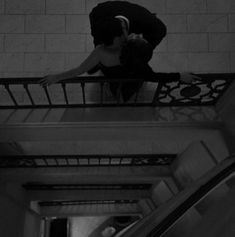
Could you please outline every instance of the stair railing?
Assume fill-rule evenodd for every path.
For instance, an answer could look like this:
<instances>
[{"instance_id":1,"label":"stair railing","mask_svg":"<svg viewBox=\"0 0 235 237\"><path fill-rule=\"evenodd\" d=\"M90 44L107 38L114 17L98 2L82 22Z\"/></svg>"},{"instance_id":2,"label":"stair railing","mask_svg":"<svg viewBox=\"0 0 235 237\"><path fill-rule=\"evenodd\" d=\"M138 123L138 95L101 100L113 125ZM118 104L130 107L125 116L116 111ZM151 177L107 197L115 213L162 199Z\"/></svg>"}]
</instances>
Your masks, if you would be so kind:
<instances>
[{"instance_id":1,"label":"stair railing","mask_svg":"<svg viewBox=\"0 0 235 237\"><path fill-rule=\"evenodd\" d=\"M7 103L0 103L0 109L54 108L88 107L125 106L189 106L214 105L231 83L233 78L235 78L235 73L194 74L202 78L199 80L189 84L176 79L174 74L168 73L157 73L155 78L132 79L128 78L119 78L111 79L104 77L97 76L89 77L78 77L58 82L57 85L59 85L63 95L63 102L56 101L56 104L52 99L53 91L44 85L42 95L46 98L46 103L40 103L36 102L34 92L31 87L37 85L41 90L39 82L41 78L0 78L0 96L4 94L8 98ZM120 97L114 98L110 101L105 101L105 86L111 82L113 83L117 83L121 86L125 83L134 83L138 81L151 82L151 94L148 99L144 99L140 95L141 88L135 93L134 98L127 102L121 102ZM67 90L69 84L73 86L79 84L81 88L79 101L71 102L68 89ZM99 97L94 101L90 101L87 99L90 95L91 92L86 89L92 83L98 85ZM27 98L27 103L18 100L14 90L13 86L20 86L22 93L21 97Z\"/></svg>"},{"instance_id":2,"label":"stair railing","mask_svg":"<svg viewBox=\"0 0 235 237\"><path fill-rule=\"evenodd\" d=\"M197 181L190 187L177 194L176 197L170 200L161 206L149 215L144 218L127 231L120 236L124 237L160 237L172 226L191 208L218 186L219 184L223 183L226 179L232 175L235 175L235 156L231 156L223 161L209 172Z\"/></svg>"},{"instance_id":3,"label":"stair railing","mask_svg":"<svg viewBox=\"0 0 235 237\"><path fill-rule=\"evenodd\" d=\"M50 168L55 167L59 168L66 167L87 167L104 166L112 167L137 166L161 166L168 165L172 163L176 157L176 154L129 154L113 155L104 154L102 155L16 155L0 156L0 169L3 168Z\"/></svg>"}]
</instances>

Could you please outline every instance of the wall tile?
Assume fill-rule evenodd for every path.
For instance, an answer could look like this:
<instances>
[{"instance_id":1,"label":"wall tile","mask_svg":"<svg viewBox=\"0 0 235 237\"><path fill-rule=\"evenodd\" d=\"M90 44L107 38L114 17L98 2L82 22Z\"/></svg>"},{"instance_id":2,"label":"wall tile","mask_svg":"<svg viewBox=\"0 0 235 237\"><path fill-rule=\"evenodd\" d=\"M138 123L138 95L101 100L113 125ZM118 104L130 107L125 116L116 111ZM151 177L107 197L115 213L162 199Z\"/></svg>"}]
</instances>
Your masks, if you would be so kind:
<instances>
[{"instance_id":1,"label":"wall tile","mask_svg":"<svg viewBox=\"0 0 235 237\"><path fill-rule=\"evenodd\" d=\"M5 0L0 0L0 14L4 14L5 2Z\"/></svg>"},{"instance_id":2,"label":"wall tile","mask_svg":"<svg viewBox=\"0 0 235 237\"><path fill-rule=\"evenodd\" d=\"M98 4L107 0L13 0L0 0L0 73L6 75L15 74L32 73L36 75L48 72L62 71L79 65L94 48L93 43L93 38L90 34L89 12ZM235 71L235 57L234 53L235 49L235 0L230 0L127 0L129 1L144 6L152 12L156 12L158 16L167 26L168 35L155 50L154 55L150 63L156 71L164 71L168 72L177 71L218 72L229 72L230 69ZM25 52L25 63L24 61L23 52Z\"/></svg>"},{"instance_id":3,"label":"wall tile","mask_svg":"<svg viewBox=\"0 0 235 237\"><path fill-rule=\"evenodd\" d=\"M131 0L128 2L131 2L139 5L144 7L150 11L150 12L158 14L162 14L166 13L166 3L165 5L166 0L147 0L149 1L143 0Z\"/></svg>"},{"instance_id":4,"label":"wall tile","mask_svg":"<svg viewBox=\"0 0 235 237\"><path fill-rule=\"evenodd\" d=\"M235 14L231 15L229 15L229 31L231 32L235 32Z\"/></svg>"},{"instance_id":5,"label":"wall tile","mask_svg":"<svg viewBox=\"0 0 235 237\"><path fill-rule=\"evenodd\" d=\"M166 0L167 4L167 13L176 13L180 14L197 13L205 13L206 11L206 0L176 0L178 1L172 0Z\"/></svg>"},{"instance_id":6,"label":"wall tile","mask_svg":"<svg viewBox=\"0 0 235 237\"><path fill-rule=\"evenodd\" d=\"M26 24L25 29L26 33L64 33L65 31L65 16L55 16L47 15L49 16L43 15L38 16L36 15L29 15L31 16L26 16Z\"/></svg>"},{"instance_id":7,"label":"wall tile","mask_svg":"<svg viewBox=\"0 0 235 237\"><path fill-rule=\"evenodd\" d=\"M11 35L6 35L5 42L5 48L6 52L42 52L44 49L44 35L40 34L9 34Z\"/></svg>"},{"instance_id":8,"label":"wall tile","mask_svg":"<svg viewBox=\"0 0 235 237\"><path fill-rule=\"evenodd\" d=\"M64 55L62 54L45 54L47 53L39 54L41 53L37 54L28 53L26 54L25 55L25 71L30 72L45 72L45 75L47 72L62 71L64 70Z\"/></svg>"},{"instance_id":9,"label":"wall tile","mask_svg":"<svg viewBox=\"0 0 235 237\"><path fill-rule=\"evenodd\" d=\"M0 54L0 72L10 72L17 71L22 72L23 70L24 59L24 55L20 53L4 53Z\"/></svg>"},{"instance_id":10,"label":"wall tile","mask_svg":"<svg viewBox=\"0 0 235 237\"><path fill-rule=\"evenodd\" d=\"M188 58L186 53L155 53L153 56L152 61L151 59L150 64L154 71L159 72L178 72L187 71L188 69Z\"/></svg>"},{"instance_id":11,"label":"wall tile","mask_svg":"<svg viewBox=\"0 0 235 237\"><path fill-rule=\"evenodd\" d=\"M69 53L71 54L66 54L65 57L65 67L66 69L70 69L78 66L86 59L89 54L90 53Z\"/></svg>"},{"instance_id":12,"label":"wall tile","mask_svg":"<svg viewBox=\"0 0 235 237\"><path fill-rule=\"evenodd\" d=\"M228 20L227 15L220 15L216 14L218 15L189 15L188 18L188 28L189 32L227 32L228 28Z\"/></svg>"},{"instance_id":13,"label":"wall tile","mask_svg":"<svg viewBox=\"0 0 235 237\"><path fill-rule=\"evenodd\" d=\"M235 1L233 0L207 0L207 8L209 13L228 13L235 12Z\"/></svg>"},{"instance_id":14,"label":"wall tile","mask_svg":"<svg viewBox=\"0 0 235 237\"><path fill-rule=\"evenodd\" d=\"M90 33L90 26L89 17L86 15L71 15L66 17L66 32L69 33Z\"/></svg>"},{"instance_id":15,"label":"wall tile","mask_svg":"<svg viewBox=\"0 0 235 237\"><path fill-rule=\"evenodd\" d=\"M89 14L96 5L97 5L98 1L96 0L88 0L90 1L86 1L86 6L85 10L86 14Z\"/></svg>"},{"instance_id":16,"label":"wall tile","mask_svg":"<svg viewBox=\"0 0 235 237\"><path fill-rule=\"evenodd\" d=\"M4 48L3 46L4 42L4 35L0 35L0 52L3 52Z\"/></svg>"},{"instance_id":17,"label":"wall tile","mask_svg":"<svg viewBox=\"0 0 235 237\"><path fill-rule=\"evenodd\" d=\"M185 15L159 15L159 18L166 24L167 28L167 32L170 33L174 33L187 32L187 16Z\"/></svg>"},{"instance_id":18,"label":"wall tile","mask_svg":"<svg viewBox=\"0 0 235 237\"><path fill-rule=\"evenodd\" d=\"M21 78L19 77L41 77L45 76L45 73L43 72L6 72L1 74L3 74L3 77L10 78L17 77Z\"/></svg>"},{"instance_id":19,"label":"wall tile","mask_svg":"<svg viewBox=\"0 0 235 237\"><path fill-rule=\"evenodd\" d=\"M197 52L208 51L208 39L207 34L168 34L168 51L171 52Z\"/></svg>"},{"instance_id":20,"label":"wall tile","mask_svg":"<svg viewBox=\"0 0 235 237\"><path fill-rule=\"evenodd\" d=\"M93 38L90 34L87 34L86 37L86 52L90 52L94 49Z\"/></svg>"},{"instance_id":21,"label":"wall tile","mask_svg":"<svg viewBox=\"0 0 235 237\"><path fill-rule=\"evenodd\" d=\"M85 0L47 0L46 5L46 13L49 14L84 14L85 12Z\"/></svg>"},{"instance_id":22,"label":"wall tile","mask_svg":"<svg viewBox=\"0 0 235 237\"><path fill-rule=\"evenodd\" d=\"M49 52L85 52L86 46L86 41L85 43L86 37L86 35L84 34L51 34L46 36L46 50Z\"/></svg>"},{"instance_id":23,"label":"wall tile","mask_svg":"<svg viewBox=\"0 0 235 237\"><path fill-rule=\"evenodd\" d=\"M207 73L214 72L230 72L230 66L229 53L192 53L194 54L189 54L189 70L193 72L203 72Z\"/></svg>"},{"instance_id":24,"label":"wall tile","mask_svg":"<svg viewBox=\"0 0 235 237\"><path fill-rule=\"evenodd\" d=\"M24 16L14 15L0 15L0 33L23 33L24 31Z\"/></svg>"},{"instance_id":25,"label":"wall tile","mask_svg":"<svg viewBox=\"0 0 235 237\"><path fill-rule=\"evenodd\" d=\"M166 0L147 0L149 1L141 0L128 0L129 3L130 2L136 4L137 4L144 7L149 10L149 11L158 15L159 14L163 14L166 12L165 7L166 4L165 3ZM93 8L97 6L97 4L104 2L106 2L106 0L88 0L90 1L86 1L86 13L89 15ZM121 0L123 1L127 1L127 0ZM113 1L115 0L110 0Z\"/></svg>"},{"instance_id":26,"label":"wall tile","mask_svg":"<svg viewBox=\"0 0 235 237\"><path fill-rule=\"evenodd\" d=\"M45 11L45 0L10 0L6 0L6 14L43 14Z\"/></svg>"},{"instance_id":27,"label":"wall tile","mask_svg":"<svg viewBox=\"0 0 235 237\"><path fill-rule=\"evenodd\" d=\"M168 41L167 37L167 35L155 49L154 51L155 53L160 52L167 52L167 39Z\"/></svg>"},{"instance_id":28,"label":"wall tile","mask_svg":"<svg viewBox=\"0 0 235 237\"><path fill-rule=\"evenodd\" d=\"M144 7L150 11L150 12L158 14L164 14L166 11L166 5L165 1L167 0L147 0L149 1L141 0L128 0L128 2L134 3ZM86 13L88 13L89 14L92 10L98 3L104 2L107 0L87 0L86 3Z\"/></svg>"},{"instance_id":29,"label":"wall tile","mask_svg":"<svg viewBox=\"0 0 235 237\"><path fill-rule=\"evenodd\" d=\"M209 35L209 47L210 51L235 51L235 33L214 33Z\"/></svg>"},{"instance_id":30,"label":"wall tile","mask_svg":"<svg viewBox=\"0 0 235 237\"><path fill-rule=\"evenodd\" d=\"M235 73L235 53L231 53L231 72L234 73Z\"/></svg>"}]
</instances>

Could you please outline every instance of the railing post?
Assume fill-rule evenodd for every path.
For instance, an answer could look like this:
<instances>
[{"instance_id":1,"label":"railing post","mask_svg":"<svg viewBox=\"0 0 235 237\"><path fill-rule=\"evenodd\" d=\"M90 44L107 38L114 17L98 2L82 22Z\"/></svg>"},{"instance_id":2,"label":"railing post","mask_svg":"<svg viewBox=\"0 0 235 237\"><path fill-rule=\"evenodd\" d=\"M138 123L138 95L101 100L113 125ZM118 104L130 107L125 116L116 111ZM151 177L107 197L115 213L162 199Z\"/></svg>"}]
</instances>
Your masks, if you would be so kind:
<instances>
[{"instance_id":1,"label":"railing post","mask_svg":"<svg viewBox=\"0 0 235 237\"><path fill-rule=\"evenodd\" d=\"M152 106L156 106L158 103L159 96L162 88L163 87L163 83L161 81L157 83L159 84L158 85L155 91L155 92L152 102Z\"/></svg>"},{"instance_id":2,"label":"railing post","mask_svg":"<svg viewBox=\"0 0 235 237\"><path fill-rule=\"evenodd\" d=\"M24 85L24 89L25 89L30 100L32 105L34 106L35 104L32 97L30 92L28 88L28 84L24 84L23 87Z\"/></svg>"},{"instance_id":3,"label":"railing post","mask_svg":"<svg viewBox=\"0 0 235 237\"><path fill-rule=\"evenodd\" d=\"M85 91L85 82L81 82L82 92L83 104L85 105L86 104Z\"/></svg>"},{"instance_id":4,"label":"railing post","mask_svg":"<svg viewBox=\"0 0 235 237\"><path fill-rule=\"evenodd\" d=\"M66 88L66 84L65 83L61 83L61 84L63 91L66 104L68 105L68 100Z\"/></svg>"},{"instance_id":5,"label":"railing post","mask_svg":"<svg viewBox=\"0 0 235 237\"><path fill-rule=\"evenodd\" d=\"M52 105L50 97L46 86L43 86L44 92L45 90L46 95L49 105Z\"/></svg>"},{"instance_id":6,"label":"railing post","mask_svg":"<svg viewBox=\"0 0 235 237\"><path fill-rule=\"evenodd\" d=\"M104 86L104 82L101 82L100 85L100 102L102 106L103 104L103 93L104 89L103 91Z\"/></svg>"},{"instance_id":7,"label":"railing post","mask_svg":"<svg viewBox=\"0 0 235 237\"><path fill-rule=\"evenodd\" d=\"M10 96L15 106L18 106L18 104L12 92L9 87L9 84L5 85L7 84L4 85L6 89L8 92L8 93Z\"/></svg>"}]
</instances>

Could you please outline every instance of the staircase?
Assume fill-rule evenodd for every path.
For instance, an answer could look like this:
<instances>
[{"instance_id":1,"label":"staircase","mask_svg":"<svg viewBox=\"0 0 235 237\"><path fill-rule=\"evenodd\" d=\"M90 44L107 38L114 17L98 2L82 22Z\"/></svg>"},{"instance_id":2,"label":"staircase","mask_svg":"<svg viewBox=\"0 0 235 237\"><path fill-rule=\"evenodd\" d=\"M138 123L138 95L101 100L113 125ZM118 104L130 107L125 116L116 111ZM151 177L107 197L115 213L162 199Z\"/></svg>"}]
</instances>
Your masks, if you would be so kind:
<instances>
[{"instance_id":1,"label":"staircase","mask_svg":"<svg viewBox=\"0 0 235 237\"><path fill-rule=\"evenodd\" d=\"M234 217L234 193L235 161L234 156L225 160L189 187L178 194L175 198L170 200L144 218L131 228L121 235L126 237L131 236L146 236L150 237L155 236L165 236L169 237L174 236L199 236L199 232L201 236L221 236L221 233L226 233L226 236L231 236L235 233L233 225ZM213 221L217 223L217 226L212 225ZM214 226L213 228L207 228L210 226ZM227 230L225 226L229 227ZM219 215L222 218L218 218Z\"/></svg>"},{"instance_id":2,"label":"staircase","mask_svg":"<svg viewBox=\"0 0 235 237\"><path fill-rule=\"evenodd\" d=\"M11 87L8 80L2 81L6 91L13 103L1 106L0 115L0 180L1 184L0 197L4 206L1 213L8 213L0 225L0 229L4 237L21 236L38 237L39 231L43 237L48 237L49 220L55 218L102 217L101 227L111 217L120 216L131 217L135 219L126 233L124 225L115 236L155 236L148 233L153 230L161 219L155 218L161 213L159 218L169 210L168 205L172 203L172 210L186 197L195 185L223 161L229 154L221 129L223 125L215 110L214 104L210 104L211 100L204 100L206 106L202 106L195 98L190 97L188 93L194 89L187 85L174 82L170 82L154 92L150 104L138 104L135 100L127 105L117 103L103 106L102 99L97 106L86 105L89 100L84 101L84 93L81 86L81 102L76 108L65 101L65 105L53 106L45 88L42 92L46 94L45 104L37 107L35 102L29 99L31 95L27 90L30 86L22 87L28 97L29 106L22 107L8 87ZM189 230L202 221L212 204L225 197L230 193L230 186L226 183L192 207L168 232L164 232L164 236L187 236ZM227 84L222 80L217 83L215 78L210 79L208 75L204 75L209 82L195 85L198 89L207 86L213 91L216 87L221 93L227 88ZM174 85L188 106L184 106L178 98L166 102L167 95L171 95ZM8 227L20 220L20 224L15 224L15 230ZM215 98L209 98L215 102L219 97L219 93ZM20 82L14 79L12 84ZM157 107L157 98L161 100ZM177 106L168 106L178 102ZM227 75L224 79L232 77ZM98 226L96 231L101 231Z\"/></svg>"}]
</instances>

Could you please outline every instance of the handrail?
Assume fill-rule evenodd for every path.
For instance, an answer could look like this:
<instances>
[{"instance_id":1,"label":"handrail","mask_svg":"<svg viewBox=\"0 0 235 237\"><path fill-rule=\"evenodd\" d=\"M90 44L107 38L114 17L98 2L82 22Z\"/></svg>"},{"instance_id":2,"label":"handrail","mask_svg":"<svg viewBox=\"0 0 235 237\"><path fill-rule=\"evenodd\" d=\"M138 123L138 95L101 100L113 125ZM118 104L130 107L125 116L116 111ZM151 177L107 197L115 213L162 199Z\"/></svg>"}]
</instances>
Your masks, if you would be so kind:
<instances>
[{"instance_id":1,"label":"handrail","mask_svg":"<svg viewBox=\"0 0 235 237\"><path fill-rule=\"evenodd\" d=\"M112 78L112 79L101 76L77 77L61 81L56 84L61 86L64 99L64 103L53 103L51 96L54 91L49 91L47 87L43 86L44 95L48 102L45 104L36 103L34 96L30 87L33 85L39 85L39 81L42 77L32 78L0 78L0 84L8 95L10 99L11 103L5 104L0 104L0 109L12 109L39 108L57 108L80 107L130 106L183 106L214 105L230 84L235 77L235 73L222 73L200 74L194 74L202 78L202 80L193 82L192 84L185 83L179 80L175 73L156 73L156 76L149 78ZM122 86L124 82L133 83L138 82L150 82L154 84L154 88L150 97L152 97L146 101L141 101L139 94L139 91L136 92L134 101L130 101L121 104L119 98L115 98L112 102L104 100L104 87L105 83L119 83L120 87ZM67 88L67 84L80 84L81 88L81 98L79 102L74 103L70 103ZM96 83L99 87L99 101L88 102L87 97L86 86L91 83ZM22 85L22 92L29 100L29 104L21 104L17 99L11 87L15 85Z\"/></svg>"},{"instance_id":2,"label":"handrail","mask_svg":"<svg viewBox=\"0 0 235 237\"><path fill-rule=\"evenodd\" d=\"M152 184L148 183L143 183L131 184L133 183L121 184L123 183L117 184L90 184L47 184L39 183L29 182L22 185L22 187L26 190L34 190L32 191L41 190L90 190L138 190L142 190L149 191L152 186Z\"/></svg>"},{"instance_id":3,"label":"handrail","mask_svg":"<svg viewBox=\"0 0 235 237\"><path fill-rule=\"evenodd\" d=\"M119 200L75 200L57 201L40 201L38 202L39 206L67 206L70 205L68 206L76 205L74 206L81 205L92 205L103 204L101 205L110 204L137 204L138 202L138 200L128 200L123 199Z\"/></svg>"},{"instance_id":4,"label":"handrail","mask_svg":"<svg viewBox=\"0 0 235 237\"><path fill-rule=\"evenodd\" d=\"M125 233L121 237L155 237L160 236L166 231L181 217L200 200L204 197L214 188L220 183L228 177L235 172L235 157L231 156L223 161L209 172L197 181L190 187L177 194L176 197L170 200L157 209L149 215L140 221Z\"/></svg>"},{"instance_id":5,"label":"handrail","mask_svg":"<svg viewBox=\"0 0 235 237\"><path fill-rule=\"evenodd\" d=\"M101 155L30 155L0 156L0 169L3 168L40 168L63 167L80 167L107 166L111 167L120 166L156 166L167 165L171 164L176 157L176 154L130 154L110 155L105 154Z\"/></svg>"}]
</instances>

